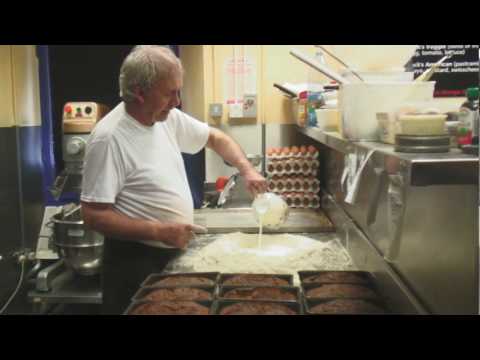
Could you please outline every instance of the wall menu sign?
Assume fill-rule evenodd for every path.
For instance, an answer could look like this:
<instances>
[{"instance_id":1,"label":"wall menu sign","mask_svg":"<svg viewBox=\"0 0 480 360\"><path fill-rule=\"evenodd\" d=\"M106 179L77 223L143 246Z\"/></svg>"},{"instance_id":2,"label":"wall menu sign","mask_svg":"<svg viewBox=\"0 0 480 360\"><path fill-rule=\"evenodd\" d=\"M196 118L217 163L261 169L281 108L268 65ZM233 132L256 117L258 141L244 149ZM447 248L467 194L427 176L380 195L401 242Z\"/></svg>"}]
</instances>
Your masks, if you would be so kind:
<instances>
[{"instance_id":1,"label":"wall menu sign","mask_svg":"<svg viewBox=\"0 0 480 360\"><path fill-rule=\"evenodd\" d=\"M413 69L415 78L429 68L443 57L447 55L451 55L451 57L441 64L432 77L430 81L436 81L434 97L463 97L467 88L479 86L479 45L419 45L411 61L411 65Z\"/></svg>"}]
</instances>

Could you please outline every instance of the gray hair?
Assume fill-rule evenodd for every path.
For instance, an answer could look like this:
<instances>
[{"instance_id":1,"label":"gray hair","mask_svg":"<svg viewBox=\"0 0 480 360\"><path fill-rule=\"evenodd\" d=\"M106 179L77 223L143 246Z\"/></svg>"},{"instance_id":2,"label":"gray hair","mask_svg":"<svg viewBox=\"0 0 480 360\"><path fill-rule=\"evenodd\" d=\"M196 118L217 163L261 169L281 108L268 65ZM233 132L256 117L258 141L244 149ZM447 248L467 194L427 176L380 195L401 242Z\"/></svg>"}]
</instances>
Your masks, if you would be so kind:
<instances>
[{"instance_id":1,"label":"gray hair","mask_svg":"<svg viewBox=\"0 0 480 360\"><path fill-rule=\"evenodd\" d=\"M153 85L159 81L171 79L176 74L183 76L183 68L181 62L172 51L168 47L157 45L141 45L133 48L129 55L125 59L121 67L119 79L120 91L120 96L126 103L136 100L134 90L138 88L144 91L148 91Z\"/></svg>"}]
</instances>

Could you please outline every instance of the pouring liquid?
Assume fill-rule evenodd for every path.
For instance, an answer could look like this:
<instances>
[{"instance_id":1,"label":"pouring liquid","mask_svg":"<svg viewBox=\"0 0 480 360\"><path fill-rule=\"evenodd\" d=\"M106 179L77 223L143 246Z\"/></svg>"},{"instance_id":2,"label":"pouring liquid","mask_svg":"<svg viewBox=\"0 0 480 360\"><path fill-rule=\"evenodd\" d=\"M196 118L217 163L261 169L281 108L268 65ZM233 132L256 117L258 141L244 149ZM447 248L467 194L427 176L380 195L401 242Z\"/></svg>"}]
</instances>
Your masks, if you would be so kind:
<instances>
[{"instance_id":1,"label":"pouring liquid","mask_svg":"<svg viewBox=\"0 0 480 360\"><path fill-rule=\"evenodd\" d=\"M258 249L261 249L262 245L262 241L263 223L263 215L261 216L259 216L259 228L258 245Z\"/></svg>"}]
</instances>

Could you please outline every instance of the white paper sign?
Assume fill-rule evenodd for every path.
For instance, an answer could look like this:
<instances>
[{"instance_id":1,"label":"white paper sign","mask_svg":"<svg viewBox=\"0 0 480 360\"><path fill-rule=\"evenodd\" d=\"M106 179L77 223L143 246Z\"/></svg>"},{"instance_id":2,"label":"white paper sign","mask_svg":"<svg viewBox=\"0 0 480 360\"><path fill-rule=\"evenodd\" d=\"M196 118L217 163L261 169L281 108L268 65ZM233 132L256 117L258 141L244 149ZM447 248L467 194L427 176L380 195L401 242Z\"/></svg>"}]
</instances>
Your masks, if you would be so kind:
<instances>
[{"instance_id":1,"label":"white paper sign","mask_svg":"<svg viewBox=\"0 0 480 360\"><path fill-rule=\"evenodd\" d=\"M224 100L226 104L243 103L243 98L245 94L256 94L257 79L255 59L248 56L229 57L225 60L224 69Z\"/></svg>"}]
</instances>

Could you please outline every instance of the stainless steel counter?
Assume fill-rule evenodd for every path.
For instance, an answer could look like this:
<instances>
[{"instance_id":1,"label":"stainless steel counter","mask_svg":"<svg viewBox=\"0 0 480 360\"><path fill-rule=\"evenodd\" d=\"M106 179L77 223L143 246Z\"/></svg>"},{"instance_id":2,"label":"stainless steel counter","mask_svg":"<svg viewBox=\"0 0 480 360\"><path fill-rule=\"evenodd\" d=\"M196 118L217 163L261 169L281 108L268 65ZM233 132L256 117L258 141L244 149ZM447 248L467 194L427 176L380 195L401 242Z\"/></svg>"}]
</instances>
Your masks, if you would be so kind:
<instances>
[{"instance_id":1,"label":"stainless steel counter","mask_svg":"<svg viewBox=\"0 0 480 360\"><path fill-rule=\"evenodd\" d=\"M331 215L333 221L342 225L338 232L322 233L302 233L301 235L320 242L336 241L339 246L338 251L346 250L354 263L342 270L361 270L371 272L375 277L379 288L391 312L398 314L424 314L428 313L399 278L390 268L376 248L368 241L358 228L335 203L331 198L325 198L324 207ZM202 249L218 239L221 234L211 233L197 236L186 249L168 264L164 271L166 273L196 272L191 263L182 261L184 257L195 257ZM208 211L202 215L207 218L219 215ZM240 230L237 229L228 229L227 233ZM230 217L224 216L225 222Z\"/></svg>"},{"instance_id":2,"label":"stainless steel counter","mask_svg":"<svg viewBox=\"0 0 480 360\"><path fill-rule=\"evenodd\" d=\"M377 142L354 142L343 138L338 132L325 132L317 128L305 128L297 127L298 131L336 151L345 154L356 152L361 152L366 153L372 150L375 150L374 158L380 160L388 157L397 161L390 161L390 166L393 167L397 166L411 169L409 176L409 184L414 185L422 186L431 185L478 184L478 167L479 157L472 155L462 153L460 149L451 149L449 153L427 154L416 154L395 152L393 145L385 144Z\"/></svg>"},{"instance_id":3,"label":"stainless steel counter","mask_svg":"<svg viewBox=\"0 0 480 360\"><path fill-rule=\"evenodd\" d=\"M302 133L338 151L345 153L350 151L356 147L362 148L366 150L376 150L385 154L394 155L402 160L414 163L424 163L447 162L451 163L460 162L470 162L474 163L479 161L479 157L462 153L460 149L451 149L449 153L428 154L416 154L395 152L393 145L376 142L366 142L362 141L358 142L353 142L347 139L345 139L337 132L329 132L323 131L318 128L306 128L298 127L298 130Z\"/></svg>"},{"instance_id":4,"label":"stainless steel counter","mask_svg":"<svg viewBox=\"0 0 480 360\"><path fill-rule=\"evenodd\" d=\"M298 128L299 132L319 143L322 188L342 210L370 245L377 251L389 272L393 273L427 313L440 314L479 314L479 286L478 185L479 157L465 154L456 149L444 154L411 154L394 152L394 146L373 142L352 142L343 138L337 133L326 132L313 128ZM341 230L346 220L335 218L330 210L323 206L335 226ZM360 174L345 166L347 161L361 163L364 169ZM351 177L357 185L355 200L346 198L347 194L351 193ZM345 182L342 174L353 175ZM367 162L359 159L364 159L374 150Z\"/></svg>"}]
</instances>

